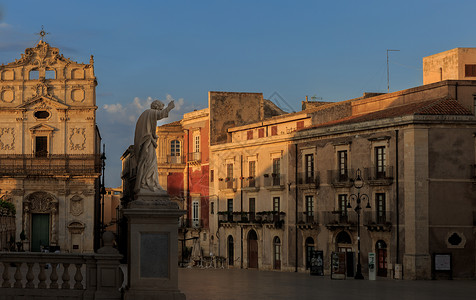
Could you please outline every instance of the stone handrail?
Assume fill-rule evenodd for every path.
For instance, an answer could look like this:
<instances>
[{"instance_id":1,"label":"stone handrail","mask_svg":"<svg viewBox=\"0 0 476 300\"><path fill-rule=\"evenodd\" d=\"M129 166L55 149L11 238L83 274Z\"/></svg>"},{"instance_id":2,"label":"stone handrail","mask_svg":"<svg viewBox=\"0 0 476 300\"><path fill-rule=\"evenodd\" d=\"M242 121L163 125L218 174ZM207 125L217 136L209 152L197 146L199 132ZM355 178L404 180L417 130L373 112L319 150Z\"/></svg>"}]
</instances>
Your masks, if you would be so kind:
<instances>
[{"instance_id":1,"label":"stone handrail","mask_svg":"<svg viewBox=\"0 0 476 300\"><path fill-rule=\"evenodd\" d=\"M50 299L62 299L66 297L70 299L121 299L122 275L119 266L122 255L118 254L99 254L93 253L87 254L40 253L22 252L0 252L0 270L1 274L0 287L0 299L9 299L22 296L35 297L46 296Z\"/></svg>"}]
</instances>

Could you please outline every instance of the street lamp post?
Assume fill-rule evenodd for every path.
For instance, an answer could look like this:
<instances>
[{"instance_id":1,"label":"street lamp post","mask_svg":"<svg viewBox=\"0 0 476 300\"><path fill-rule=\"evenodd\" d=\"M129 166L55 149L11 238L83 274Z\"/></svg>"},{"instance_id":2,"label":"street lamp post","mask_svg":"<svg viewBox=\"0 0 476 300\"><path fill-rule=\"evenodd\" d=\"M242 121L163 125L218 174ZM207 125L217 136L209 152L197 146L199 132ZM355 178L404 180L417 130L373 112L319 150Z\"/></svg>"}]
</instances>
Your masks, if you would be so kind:
<instances>
[{"instance_id":1,"label":"street lamp post","mask_svg":"<svg viewBox=\"0 0 476 300\"><path fill-rule=\"evenodd\" d=\"M362 207L361 206L361 201L367 201L366 208L371 208L370 204L369 195L362 193L360 193L360 189L363 187L364 183L362 179L360 169L357 169L356 173L356 177L353 181L353 185L357 190L357 194L350 194L349 201L347 207L352 208L350 204L351 200L356 200L356 207L353 209L356 211L358 219L358 223L357 227L358 231L358 257L357 270L354 279L364 279L361 268L360 241L360 216Z\"/></svg>"}]
</instances>

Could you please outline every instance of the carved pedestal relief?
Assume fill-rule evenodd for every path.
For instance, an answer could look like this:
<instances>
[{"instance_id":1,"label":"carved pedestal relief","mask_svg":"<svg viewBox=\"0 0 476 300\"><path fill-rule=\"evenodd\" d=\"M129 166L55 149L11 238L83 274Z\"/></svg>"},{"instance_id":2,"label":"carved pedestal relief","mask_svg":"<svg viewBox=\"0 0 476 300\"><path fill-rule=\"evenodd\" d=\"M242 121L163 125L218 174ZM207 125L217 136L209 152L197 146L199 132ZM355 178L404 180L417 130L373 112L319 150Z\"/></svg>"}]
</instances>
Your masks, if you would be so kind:
<instances>
[{"instance_id":1,"label":"carved pedestal relief","mask_svg":"<svg viewBox=\"0 0 476 300\"><path fill-rule=\"evenodd\" d=\"M84 209L83 208L83 200L80 196L76 195L72 197L70 201L70 213L74 216L78 216L82 214Z\"/></svg>"},{"instance_id":2,"label":"carved pedestal relief","mask_svg":"<svg viewBox=\"0 0 476 300\"><path fill-rule=\"evenodd\" d=\"M84 150L86 146L85 147L86 141L86 132L85 134L86 129L84 128L72 128L70 132L69 138L70 150Z\"/></svg>"},{"instance_id":3,"label":"carved pedestal relief","mask_svg":"<svg viewBox=\"0 0 476 300\"><path fill-rule=\"evenodd\" d=\"M0 128L0 150L14 150L15 136L15 129L13 128Z\"/></svg>"}]
</instances>

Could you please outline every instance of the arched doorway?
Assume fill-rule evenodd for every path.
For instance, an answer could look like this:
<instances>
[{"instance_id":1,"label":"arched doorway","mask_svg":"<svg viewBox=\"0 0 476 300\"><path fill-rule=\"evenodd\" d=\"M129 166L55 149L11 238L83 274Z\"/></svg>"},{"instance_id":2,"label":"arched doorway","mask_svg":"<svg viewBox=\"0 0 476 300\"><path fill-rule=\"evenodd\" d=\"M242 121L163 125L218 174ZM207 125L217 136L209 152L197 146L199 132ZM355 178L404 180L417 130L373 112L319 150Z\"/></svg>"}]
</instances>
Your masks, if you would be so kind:
<instances>
[{"instance_id":1,"label":"arched doorway","mask_svg":"<svg viewBox=\"0 0 476 300\"><path fill-rule=\"evenodd\" d=\"M251 230L248 234L248 267L251 268L258 268L258 246L257 235L255 231Z\"/></svg>"},{"instance_id":2,"label":"arched doorway","mask_svg":"<svg viewBox=\"0 0 476 300\"><path fill-rule=\"evenodd\" d=\"M312 250L313 252L315 248L314 244L314 240L312 237L308 237L305 242L305 249L306 269L309 269L312 255Z\"/></svg>"},{"instance_id":3,"label":"arched doorway","mask_svg":"<svg viewBox=\"0 0 476 300\"><path fill-rule=\"evenodd\" d=\"M387 247L386 243L382 240L378 240L376 244L377 256L377 276L386 277L387 277Z\"/></svg>"},{"instance_id":4,"label":"arched doorway","mask_svg":"<svg viewBox=\"0 0 476 300\"><path fill-rule=\"evenodd\" d=\"M273 265L273 269L278 270L281 268L281 245L280 238L276 236L275 236L273 240L273 250L274 248L273 255L274 253L273 258L274 262Z\"/></svg>"},{"instance_id":5,"label":"arched doorway","mask_svg":"<svg viewBox=\"0 0 476 300\"><path fill-rule=\"evenodd\" d=\"M353 277L354 275L354 258L355 254L353 251L352 244L352 240L349 234L345 231L342 231L337 234L336 239L336 251L339 252L345 252L346 254L346 273L347 277Z\"/></svg>"},{"instance_id":6,"label":"arched doorway","mask_svg":"<svg viewBox=\"0 0 476 300\"><path fill-rule=\"evenodd\" d=\"M228 245L228 264L229 266L233 266L234 262L234 245L233 236L229 235L228 238L227 247Z\"/></svg>"},{"instance_id":7,"label":"arched doorway","mask_svg":"<svg viewBox=\"0 0 476 300\"><path fill-rule=\"evenodd\" d=\"M23 203L23 211L24 215L23 222L23 226L26 236L30 236L30 251L38 252L44 247L53 246L57 246L58 241L57 236L57 220L58 202L54 196L46 192L39 191L28 195Z\"/></svg>"}]
</instances>

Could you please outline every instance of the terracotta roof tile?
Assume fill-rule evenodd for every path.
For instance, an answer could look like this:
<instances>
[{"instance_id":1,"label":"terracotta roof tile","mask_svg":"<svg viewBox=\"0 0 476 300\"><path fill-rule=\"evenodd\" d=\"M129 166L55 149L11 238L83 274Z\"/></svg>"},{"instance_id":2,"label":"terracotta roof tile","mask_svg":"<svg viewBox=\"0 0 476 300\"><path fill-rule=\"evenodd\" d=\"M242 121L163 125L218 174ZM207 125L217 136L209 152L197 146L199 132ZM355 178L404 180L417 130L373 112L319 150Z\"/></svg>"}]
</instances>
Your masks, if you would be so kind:
<instances>
[{"instance_id":1,"label":"terracotta roof tile","mask_svg":"<svg viewBox=\"0 0 476 300\"><path fill-rule=\"evenodd\" d=\"M340 119L316 125L302 129L305 130L311 128L332 126L332 125L356 123L364 122L396 117L411 115L473 115L470 111L461 105L457 100L449 99L434 99L425 101L417 102L373 112L365 114L355 115Z\"/></svg>"}]
</instances>

